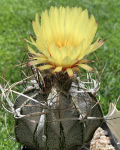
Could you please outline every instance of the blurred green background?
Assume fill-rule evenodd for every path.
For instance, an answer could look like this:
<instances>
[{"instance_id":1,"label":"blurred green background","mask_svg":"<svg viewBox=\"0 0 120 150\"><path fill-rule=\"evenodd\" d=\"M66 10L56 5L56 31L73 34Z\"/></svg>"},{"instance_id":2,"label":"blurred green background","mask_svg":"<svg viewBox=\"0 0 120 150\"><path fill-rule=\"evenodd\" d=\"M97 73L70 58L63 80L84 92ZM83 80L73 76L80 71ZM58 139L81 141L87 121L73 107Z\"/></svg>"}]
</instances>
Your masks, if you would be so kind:
<instances>
[{"instance_id":1,"label":"blurred green background","mask_svg":"<svg viewBox=\"0 0 120 150\"><path fill-rule=\"evenodd\" d=\"M17 65L18 61L22 61L24 54L24 52L18 48L26 49L26 44L23 39L25 38L29 40L29 33L33 33L32 26L30 20L34 20L36 12L40 15L43 10L48 9L52 6L56 6L58 7L62 5L66 7L67 5L71 7L75 6L80 7L83 9L87 8L89 12L89 15L93 14L98 22L98 28L97 32L101 39L107 38L104 45L99 49L95 53L99 60L103 69L106 63L107 63L104 73L103 72L101 87L99 93L101 98L101 102L104 113L106 114L108 110L109 103L117 99L120 93L120 1L116 0L106 0L108 1L102 0L0 0L0 65L0 76L2 76L4 69ZM0 104L0 150L14 150L19 149L17 144L13 141L9 139L8 134L5 127L5 112ZM20 67L16 67L11 69L7 69L5 72L5 79L8 80L10 79L10 83L16 82L16 81L20 80ZM7 119L8 130L9 130L12 136L14 135L13 130L14 132L14 122L13 117L9 115L9 119ZM89 55L89 59L96 60L93 54ZM98 63L96 63L96 69L100 70Z\"/></svg>"}]
</instances>

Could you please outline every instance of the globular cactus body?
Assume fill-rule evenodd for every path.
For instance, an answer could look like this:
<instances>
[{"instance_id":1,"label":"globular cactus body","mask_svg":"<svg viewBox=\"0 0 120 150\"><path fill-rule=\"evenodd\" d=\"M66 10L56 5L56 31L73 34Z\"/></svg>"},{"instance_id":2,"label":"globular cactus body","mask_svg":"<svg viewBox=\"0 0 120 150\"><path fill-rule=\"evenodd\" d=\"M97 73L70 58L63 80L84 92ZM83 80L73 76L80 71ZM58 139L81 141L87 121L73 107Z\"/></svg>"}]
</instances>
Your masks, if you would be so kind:
<instances>
[{"instance_id":1,"label":"globular cactus body","mask_svg":"<svg viewBox=\"0 0 120 150\"><path fill-rule=\"evenodd\" d=\"M42 106L38 103L33 102L33 101L22 96L19 96L16 100L15 105L15 109L19 108L20 106L24 104L24 105L21 109L21 114L23 115L27 115L24 117L19 119L15 119L15 133L16 139L19 143L23 144L28 148L42 150L75 150L80 149L83 145L91 140L96 129L100 126L103 121L102 116L103 118L103 114L100 106L97 102L97 99L90 93L84 92L76 93L72 92L77 88L72 86L67 94L63 92L58 92L54 87L51 91L51 92L47 98L46 94L42 93L37 89L34 88L28 91L24 92L24 94L34 98L35 99L39 102L46 102L46 107ZM102 119L86 119L89 117L99 117Z\"/></svg>"}]
</instances>

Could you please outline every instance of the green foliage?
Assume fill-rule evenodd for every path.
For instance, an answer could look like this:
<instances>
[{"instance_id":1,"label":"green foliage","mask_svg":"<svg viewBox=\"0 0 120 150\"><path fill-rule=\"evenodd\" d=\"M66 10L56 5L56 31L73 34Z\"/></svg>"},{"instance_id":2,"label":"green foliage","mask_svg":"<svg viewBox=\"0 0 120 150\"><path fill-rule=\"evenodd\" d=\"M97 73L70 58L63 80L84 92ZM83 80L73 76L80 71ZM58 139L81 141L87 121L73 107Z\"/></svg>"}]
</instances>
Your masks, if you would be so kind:
<instances>
[{"instance_id":1,"label":"green foliage","mask_svg":"<svg viewBox=\"0 0 120 150\"><path fill-rule=\"evenodd\" d=\"M120 1L114 0L73 0L56 0L31 0L27 1L23 0L1 0L0 3L0 65L0 76L2 76L4 69L14 66L19 64L18 61L22 62L24 54L24 52L18 48L26 49L26 44L23 39L25 38L29 40L29 34L33 32L30 20L34 20L35 15L38 11L39 15L44 9L49 9L51 5L56 6L60 6L60 5L73 7L72 6L82 7L83 9L87 8L90 15L93 14L98 22L98 28L97 32L99 36L103 39L107 37L104 45L98 50L95 53L99 60L102 68L104 68L105 64L107 63L105 70L102 76L102 80L101 87L99 93L101 97L101 103L105 114L107 113L109 104L112 101L116 100L119 95L120 87L120 49L119 51L120 44L119 39L120 41L120 33L119 35L120 29ZM5 118L4 117L4 110L0 109L0 129L1 138L0 149L3 150L15 149L17 148L14 142L9 139L6 130L4 123ZM20 67L16 67L11 69L7 69L4 74L6 80L11 80L10 84L11 83L15 82L21 79L20 74ZM12 117L8 118L7 123L10 131L13 126ZM95 57L92 53L89 57L89 59L95 60ZM98 63L95 63L96 68L100 71L100 67Z\"/></svg>"},{"instance_id":2,"label":"green foliage","mask_svg":"<svg viewBox=\"0 0 120 150\"><path fill-rule=\"evenodd\" d=\"M4 109L0 109L1 110L0 115L0 136L1 134L0 143L0 150L11 150L9 149L14 150L15 150L20 146L14 142L16 141L10 139L9 134L11 137L11 138L15 138L14 135L14 123L13 116L7 113L5 116ZM8 135L7 129L9 132L9 133ZM7 116L7 120L5 119ZM6 124L5 122L6 120Z\"/></svg>"}]
</instances>

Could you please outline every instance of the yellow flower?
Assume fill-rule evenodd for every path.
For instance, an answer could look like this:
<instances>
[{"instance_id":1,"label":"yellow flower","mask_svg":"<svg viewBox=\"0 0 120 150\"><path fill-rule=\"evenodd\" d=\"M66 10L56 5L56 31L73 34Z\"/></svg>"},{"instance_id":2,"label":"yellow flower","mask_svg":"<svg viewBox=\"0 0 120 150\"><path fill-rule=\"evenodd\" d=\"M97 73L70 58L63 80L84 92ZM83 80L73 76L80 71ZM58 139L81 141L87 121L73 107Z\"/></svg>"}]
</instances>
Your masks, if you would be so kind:
<instances>
[{"instance_id":1,"label":"yellow flower","mask_svg":"<svg viewBox=\"0 0 120 150\"><path fill-rule=\"evenodd\" d=\"M73 75L73 70L78 71L80 67L84 69L89 71L94 70L86 64L89 61L85 59L85 56L99 48L104 42L103 41L99 42L99 39L96 40L94 44L91 44L95 35L97 28L98 24L95 20L94 15L92 15L89 19L87 9L83 11L82 10L81 8L74 7L69 9L68 5L66 8L62 7L56 8L58 7L51 7L49 11L45 10L41 15L41 24L39 24L39 18L38 14L36 14L35 21L32 21L33 29L35 33L36 37L36 41L34 41L31 36L31 42L27 41L37 47L37 48L40 52L39 54L35 52L32 48L28 46L29 51L33 54L34 54L33 60L28 64L32 65L43 64L37 69L41 70L50 69L54 72L66 71L71 78Z\"/></svg>"}]
</instances>

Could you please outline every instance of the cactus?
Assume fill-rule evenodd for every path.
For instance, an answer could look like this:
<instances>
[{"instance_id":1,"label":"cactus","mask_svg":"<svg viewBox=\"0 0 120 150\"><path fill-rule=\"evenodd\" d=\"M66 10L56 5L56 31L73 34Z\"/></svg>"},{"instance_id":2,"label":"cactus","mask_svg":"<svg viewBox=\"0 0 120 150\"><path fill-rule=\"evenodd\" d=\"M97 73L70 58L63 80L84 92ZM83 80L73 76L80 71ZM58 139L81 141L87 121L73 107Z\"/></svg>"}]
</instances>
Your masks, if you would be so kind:
<instances>
[{"instance_id":1,"label":"cactus","mask_svg":"<svg viewBox=\"0 0 120 150\"><path fill-rule=\"evenodd\" d=\"M68 84L66 81L66 88L60 88L66 79L61 78L58 83L58 78L54 77L57 81L55 85L51 89L50 93L40 91L39 88L34 86L30 89L23 92L24 95L29 96L27 97L21 95L16 99L14 107L16 110L20 109L20 114L24 116L20 118L15 118L15 136L18 143L24 144L27 148L31 149L48 150L75 150L80 149L83 145L91 140L96 129L100 126L103 121L103 114L100 106L95 96L90 92L86 92L80 84L80 79L78 83L72 82L68 75ZM28 98L29 97L34 99L38 102L33 101L33 100ZM47 87L47 81L46 83L46 89ZM74 92L78 90L80 92ZM98 117L100 119L94 119Z\"/></svg>"}]
</instances>

